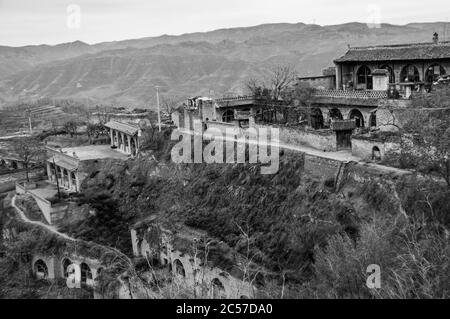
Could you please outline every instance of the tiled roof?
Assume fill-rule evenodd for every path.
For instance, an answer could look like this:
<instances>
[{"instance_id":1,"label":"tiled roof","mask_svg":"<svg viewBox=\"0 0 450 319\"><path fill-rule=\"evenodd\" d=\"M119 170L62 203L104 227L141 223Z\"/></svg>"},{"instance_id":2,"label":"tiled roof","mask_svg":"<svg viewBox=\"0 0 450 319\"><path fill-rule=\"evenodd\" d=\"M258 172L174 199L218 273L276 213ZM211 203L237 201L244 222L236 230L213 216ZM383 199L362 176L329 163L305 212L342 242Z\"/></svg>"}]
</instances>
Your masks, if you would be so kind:
<instances>
[{"instance_id":1,"label":"tiled roof","mask_svg":"<svg viewBox=\"0 0 450 319\"><path fill-rule=\"evenodd\" d=\"M422 43L414 44L394 45L350 48L348 52L343 56L335 60L336 63L349 62L355 62L360 61L365 62L378 61L411 60L420 60L439 59L450 58L450 42L441 42L437 44L433 43Z\"/></svg>"},{"instance_id":2,"label":"tiled roof","mask_svg":"<svg viewBox=\"0 0 450 319\"><path fill-rule=\"evenodd\" d=\"M139 129L137 126L112 120L106 124L105 125L106 127L125 133L129 135L134 135L138 133Z\"/></svg>"}]
</instances>

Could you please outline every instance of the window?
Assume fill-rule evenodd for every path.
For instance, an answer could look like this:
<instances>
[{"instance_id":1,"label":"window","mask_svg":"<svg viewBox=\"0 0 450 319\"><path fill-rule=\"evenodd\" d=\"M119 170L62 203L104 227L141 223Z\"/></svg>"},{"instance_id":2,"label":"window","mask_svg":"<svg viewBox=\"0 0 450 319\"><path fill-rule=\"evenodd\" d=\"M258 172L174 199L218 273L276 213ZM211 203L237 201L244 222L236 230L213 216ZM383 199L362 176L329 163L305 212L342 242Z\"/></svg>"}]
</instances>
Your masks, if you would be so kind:
<instances>
[{"instance_id":1,"label":"window","mask_svg":"<svg viewBox=\"0 0 450 319\"><path fill-rule=\"evenodd\" d=\"M426 82L431 84L437 81L441 76L446 75L446 71L442 66L438 64L434 64L428 68L426 72L425 79Z\"/></svg>"},{"instance_id":2,"label":"window","mask_svg":"<svg viewBox=\"0 0 450 319\"><path fill-rule=\"evenodd\" d=\"M225 111L225 112L222 117L222 121L225 122L229 123L233 121L234 121L234 111L232 110L229 110Z\"/></svg>"},{"instance_id":3,"label":"window","mask_svg":"<svg viewBox=\"0 0 450 319\"><path fill-rule=\"evenodd\" d=\"M371 69L364 65L360 67L357 72L357 80L358 86L362 86L361 85L366 89L372 89L373 86L372 83Z\"/></svg>"},{"instance_id":4,"label":"window","mask_svg":"<svg viewBox=\"0 0 450 319\"><path fill-rule=\"evenodd\" d=\"M401 82L420 82L420 75L418 70L415 66L411 65L408 65L404 67L401 72Z\"/></svg>"},{"instance_id":5,"label":"window","mask_svg":"<svg viewBox=\"0 0 450 319\"><path fill-rule=\"evenodd\" d=\"M380 68L383 69L384 69L388 71L389 73L389 83L395 83L395 75L393 70L392 67L388 66L389 65L385 65Z\"/></svg>"}]
</instances>

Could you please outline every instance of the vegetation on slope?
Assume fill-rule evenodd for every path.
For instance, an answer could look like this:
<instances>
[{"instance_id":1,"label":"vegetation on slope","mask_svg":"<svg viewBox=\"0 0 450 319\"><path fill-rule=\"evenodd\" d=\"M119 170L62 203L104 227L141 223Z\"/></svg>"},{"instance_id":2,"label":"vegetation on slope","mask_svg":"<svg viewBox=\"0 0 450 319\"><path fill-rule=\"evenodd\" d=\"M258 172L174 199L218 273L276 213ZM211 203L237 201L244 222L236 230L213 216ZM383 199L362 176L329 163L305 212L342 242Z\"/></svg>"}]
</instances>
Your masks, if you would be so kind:
<instances>
[{"instance_id":1,"label":"vegetation on slope","mask_svg":"<svg viewBox=\"0 0 450 319\"><path fill-rule=\"evenodd\" d=\"M145 157L119 165L111 165L94 174L83 185L83 194L97 194L101 200L96 205L96 211L121 216L122 220L116 219L117 225L107 225L100 231L86 231L92 240L104 240L108 234L116 234L117 238L109 238L104 242L114 246L120 236L124 236L124 242L129 241L129 231L118 232L116 227L123 222L130 226L136 221L153 216L178 230L184 225L206 231L209 235L226 244L221 248L224 254L231 248L245 255L249 237L250 255L254 261L278 276L266 276L266 288L259 291L267 297L443 297L450 293L445 277L449 270L448 224L449 198L444 185L408 179L402 179L394 184L400 198L393 196L390 184L375 181L361 185L350 181L352 192L336 192L332 182L321 183L308 177L303 170L302 155L286 153L281 155L279 173L272 175L261 175L258 165L198 164L174 164L168 161L171 143L153 143L150 152ZM371 264L379 264L383 270L383 286L381 290L370 290L365 285L367 276L366 267ZM86 224L93 230L99 225L95 215L76 227L73 233L83 234ZM230 269L229 260L219 258L214 262L225 269ZM434 186L434 195L428 197L424 190ZM157 154L156 160L150 160L150 154ZM115 202L102 207L105 200ZM400 212L397 208L400 204L406 212Z\"/></svg>"}]
</instances>

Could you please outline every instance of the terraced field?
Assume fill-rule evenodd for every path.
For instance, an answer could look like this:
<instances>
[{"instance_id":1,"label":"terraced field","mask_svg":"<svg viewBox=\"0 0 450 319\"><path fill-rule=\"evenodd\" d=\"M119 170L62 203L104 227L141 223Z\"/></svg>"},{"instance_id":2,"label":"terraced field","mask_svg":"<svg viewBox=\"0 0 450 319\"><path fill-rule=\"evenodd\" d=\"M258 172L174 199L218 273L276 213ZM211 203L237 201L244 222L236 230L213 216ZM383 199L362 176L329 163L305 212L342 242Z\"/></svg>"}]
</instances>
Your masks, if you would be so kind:
<instances>
[{"instance_id":1,"label":"terraced field","mask_svg":"<svg viewBox=\"0 0 450 319\"><path fill-rule=\"evenodd\" d=\"M50 105L43 105L45 106L33 107L27 110L27 107L22 106L0 110L0 135L4 135L27 132L29 131L29 125L28 114L30 115L32 127L34 131L39 131L53 127L62 125L66 122L77 118L77 115L65 113L61 107Z\"/></svg>"}]
</instances>

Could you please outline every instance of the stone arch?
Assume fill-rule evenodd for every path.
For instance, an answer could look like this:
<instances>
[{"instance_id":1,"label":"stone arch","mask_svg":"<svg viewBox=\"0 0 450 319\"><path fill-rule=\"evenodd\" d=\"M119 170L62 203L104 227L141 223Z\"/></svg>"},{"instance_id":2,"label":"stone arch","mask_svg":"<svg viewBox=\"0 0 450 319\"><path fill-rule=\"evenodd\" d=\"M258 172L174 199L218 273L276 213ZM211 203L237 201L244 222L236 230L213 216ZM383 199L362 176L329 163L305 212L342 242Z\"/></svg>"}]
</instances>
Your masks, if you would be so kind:
<instances>
[{"instance_id":1,"label":"stone arch","mask_svg":"<svg viewBox=\"0 0 450 319\"><path fill-rule=\"evenodd\" d=\"M358 68L356 75L357 75L357 87L360 88L371 90L373 87L373 83L371 73L372 72L370 68L366 65L363 65Z\"/></svg>"},{"instance_id":2,"label":"stone arch","mask_svg":"<svg viewBox=\"0 0 450 319\"><path fill-rule=\"evenodd\" d=\"M374 146L372 149L372 160L376 160L377 161L381 160L381 152L378 146Z\"/></svg>"},{"instance_id":3,"label":"stone arch","mask_svg":"<svg viewBox=\"0 0 450 319\"><path fill-rule=\"evenodd\" d=\"M0 167L6 167L6 163L4 159L0 159Z\"/></svg>"},{"instance_id":4,"label":"stone arch","mask_svg":"<svg viewBox=\"0 0 450 319\"><path fill-rule=\"evenodd\" d=\"M186 276L186 272L184 267L182 263L179 259L175 259L173 263L173 268L175 272L175 274L183 278L187 277Z\"/></svg>"},{"instance_id":5,"label":"stone arch","mask_svg":"<svg viewBox=\"0 0 450 319\"><path fill-rule=\"evenodd\" d=\"M315 129L322 129L324 126L324 118L321 110L319 109L321 108L313 108L311 111L311 126Z\"/></svg>"},{"instance_id":6,"label":"stone arch","mask_svg":"<svg viewBox=\"0 0 450 319\"><path fill-rule=\"evenodd\" d=\"M34 266L34 271L36 276L40 279L45 279L49 277L48 267L44 260L40 259L39 259L35 261Z\"/></svg>"},{"instance_id":7,"label":"stone arch","mask_svg":"<svg viewBox=\"0 0 450 319\"><path fill-rule=\"evenodd\" d=\"M444 67L441 65L437 63L436 63L429 66L426 71L424 82L427 84L432 84L438 80L442 75L446 75L446 71Z\"/></svg>"},{"instance_id":8,"label":"stone arch","mask_svg":"<svg viewBox=\"0 0 450 319\"><path fill-rule=\"evenodd\" d=\"M416 66L412 65L413 64L408 64L402 68L400 75L400 82L420 82L420 75L419 71Z\"/></svg>"},{"instance_id":9,"label":"stone arch","mask_svg":"<svg viewBox=\"0 0 450 319\"><path fill-rule=\"evenodd\" d=\"M226 296L225 289L223 284L218 278L214 278L211 283L211 295L213 299L224 299Z\"/></svg>"},{"instance_id":10,"label":"stone arch","mask_svg":"<svg viewBox=\"0 0 450 319\"><path fill-rule=\"evenodd\" d=\"M375 127L377 126L376 111L370 114L369 121L369 127Z\"/></svg>"},{"instance_id":11,"label":"stone arch","mask_svg":"<svg viewBox=\"0 0 450 319\"><path fill-rule=\"evenodd\" d=\"M62 273L64 278L68 278L69 273L68 272L68 268L72 263L72 261L68 258L64 258L62 261L61 265L62 269Z\"/></svg>"},{"instance_id":12,"label":"stone arch","mask_svg":"<svg viewBox=\"0 0 450 319\"><path fill-rule=\"evenodd\" d=\"M341 112L338 108L333 108L329 110L329 119L338 120L343 120L343 116Z\"/></svg>"},{"instance_id":13,"label":"stone arch","mask_svg":"<svg viewBox=\"0 0 450 319\"><path fill-rule=\"evenodd\" d=\"M84 262L80 264L81 278L81 283L85 283L84 284L88 283L88 280L92 280L93 279L92 274L91 268Z\"/></svg>"},{"instance_id":14,"label":"stone arch","mask_svg":"<svg viewBox=\"0 0 450 319\"><path fill-rule=\"evenodd\" d=\"M356 125L358 127L364 127L364 118L361 112L357 109L352 109L349 114L349 119L355 119Z\"/></svg>"},{"instance_id":15,"label":"stone arch","mask_svg":"<svg viewBox=\"0 0 450 319\"><path fill-rule=\"evenodd\" d=\"M234 111L229 109L230 110L226 110L223 114L222 117L222 121L225 122L229 123L234 121Z\"/></svg>"},{"instance_id":16,"label":"stone arch","mask_svg":"<svg viewBox=\"0 0 450 319\"><path fill-rule=\"evenodd\" d=\"M389 73L389 83L391 84L395 83L395 75L394 71L392 67L388 65L384 65L379 69L383 69L388 71Z\"/></svg>"}]
</instances>

